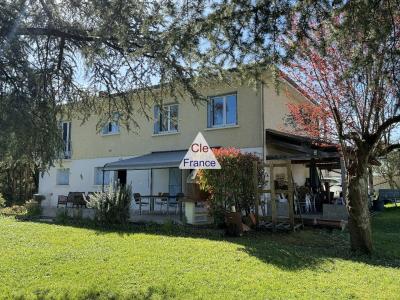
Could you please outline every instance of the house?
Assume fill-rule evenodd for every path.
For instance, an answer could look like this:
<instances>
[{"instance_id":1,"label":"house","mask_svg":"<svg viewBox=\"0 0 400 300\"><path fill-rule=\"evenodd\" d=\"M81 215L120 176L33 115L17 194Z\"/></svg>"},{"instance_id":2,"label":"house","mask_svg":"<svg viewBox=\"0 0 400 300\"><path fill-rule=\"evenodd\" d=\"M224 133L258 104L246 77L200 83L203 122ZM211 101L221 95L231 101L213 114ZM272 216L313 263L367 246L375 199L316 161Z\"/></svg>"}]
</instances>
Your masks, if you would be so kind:
<instances>
[{"instance_id":1,"label":"house","mask_svg":"<svg viewBox=\"0 0 400 300\"><path fill-rule=\"evenodd\" d=\"M129 131L118 122L118 115L103 126L100 132L96 131L97 116L93 115L84 123L77 119L62 120L62 132L65 145L64 159L41 177L39 184L39 193L47 196L42 205L48 215L55 215L59 195L66 195L70 192L80 192L84 193L98 191L113 182L117 181L123 184L131 184L134 192L143 195L157 195L163 192L173 196L180 192L187 194L187 183L190 177L190 170L179 170L178 165L198 132L202 133L211 147L234 147L246 152L255 153L265 159L267 155L286 152L266 142L266 130L281 130L284 126L284 119L288 112L287 103L292 102L311 101L288 80L281 79L278 92L272 80L260 83L255 87L239 84L232 86L217 83L201 92L209 97L208 103L200 103L196 106L186 99L174 100L165 98L163 108L154 105L148 113L155 116L150 120L138 114L136 120L139 126L138 131ZM304 185L308 172L304 164L293 165L293 178L297 184ZM136 215L138 203L134 202L132 206L132 215Z\"/></svg>"}]
</instances>

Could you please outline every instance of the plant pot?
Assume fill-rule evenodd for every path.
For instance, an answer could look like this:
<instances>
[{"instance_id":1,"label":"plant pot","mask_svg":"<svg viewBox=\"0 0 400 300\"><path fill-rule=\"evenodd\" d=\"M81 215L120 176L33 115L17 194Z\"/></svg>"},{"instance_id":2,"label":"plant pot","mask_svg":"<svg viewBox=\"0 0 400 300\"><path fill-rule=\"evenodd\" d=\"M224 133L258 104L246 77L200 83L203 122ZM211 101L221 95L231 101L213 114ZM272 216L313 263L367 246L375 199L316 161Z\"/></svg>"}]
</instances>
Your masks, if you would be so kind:
<instances>
[{"instance_id":1,"label":"plant pot","mask_svg":"<svg viewBox=\"0 0 400 300\"><path fill-rule=\"evenodd\" d=\"M384 209L384 201L380 200L374 200L373 203L373 210L376 211L383 211Z\"/></svg>"},{"instance_id":2,"label":"plant pot","mask_svg":"<svg viewBox=\"0 0 400 300\"><path fill-rule=\"evenodd\" d=\"M225 216L226 230L226 234L230 236L242 236L243 232L243 229L241 215L239 212L232 212L230 213L226 213Z\"/></svg>"},{"instance_id":3,"label":"plant pot","mask_svg":"<svg viewBox=\"0 0 400 300\"><path fill-rule=\"evenodd\" d=\"M243 217L243 223L247 225L248 227L253 228L256 226L256 221L255 217L253 213L251 213Z\"/></svg>"},{"instance_id":4,"label":"plant pot","mask_svg":"<svg viewBox=\"0 0 400 300\"><path fill-rule=\"evenodd\" d=\"M34 194L33 196L33 200L39 204L40 205L43 200L45 200L46 197L44 195L40 194Z\"/></svg>"}]
</instances>

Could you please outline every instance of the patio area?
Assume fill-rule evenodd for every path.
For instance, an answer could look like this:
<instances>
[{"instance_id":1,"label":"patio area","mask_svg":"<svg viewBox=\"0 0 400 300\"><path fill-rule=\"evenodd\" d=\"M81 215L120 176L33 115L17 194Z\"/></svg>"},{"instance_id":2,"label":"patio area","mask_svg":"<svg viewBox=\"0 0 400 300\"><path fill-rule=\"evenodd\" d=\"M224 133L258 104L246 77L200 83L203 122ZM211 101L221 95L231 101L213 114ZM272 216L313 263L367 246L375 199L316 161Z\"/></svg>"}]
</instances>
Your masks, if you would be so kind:
<instances>
[{"instance_id":1,"label":"patio area","mask_svg":"<svg viewBox=\"0 0 400 300\"><path fill-rule=\"evenodd\" d=\"M207 211L202 205L196 204L197 198L193 191L192 170L180 170L178 167L187 150L177 151L154 152L128 159L105 164L101 170L99 177L103 179L103 183L97 191L105 191L112 185L130 186L132 190L132 197L130 207L130 222L150 222L163 223L171 220L177 223L187 222L192 223L209 223ZM96 191L79 191L69 191L62 195L55 195L56 200L52 206L43 207L43 215L49 217L55 217L58 213L66 211L70 217L94 218L95 214L94 210L86 206L89 198Z\"/></svg>"}]
</instances>

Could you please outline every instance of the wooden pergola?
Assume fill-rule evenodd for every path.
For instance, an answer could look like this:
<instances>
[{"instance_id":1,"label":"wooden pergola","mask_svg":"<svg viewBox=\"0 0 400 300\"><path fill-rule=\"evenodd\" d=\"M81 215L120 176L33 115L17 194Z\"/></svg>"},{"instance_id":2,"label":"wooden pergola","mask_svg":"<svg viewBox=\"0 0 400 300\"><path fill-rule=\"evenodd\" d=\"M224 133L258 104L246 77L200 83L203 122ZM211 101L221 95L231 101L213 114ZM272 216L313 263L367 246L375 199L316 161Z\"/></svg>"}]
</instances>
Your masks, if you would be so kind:
<instances>
[{"instance_id":1,"label":"wooden pergola","mask_svg":"<svg viewBox=\"0 0 400 300\"><path fill-rule=\"evenodd\" d=\"M294 205L294 197L295 191L292 170L292 165L297 164L303 164L310 168L310 173L317 168L325 170L341 169L342 189L346 188L344 168L344 163L337 146L332 144L322 144L311 138L299 136L270 129L266 131L265 141L267 147L271 146L279 152L279 154L272 154L266 155L263 167L269 169L269 172L271 180L269 189L259 188L257 178L257 165L254 166L254 187L257 191L255 208L259 208L260 194L270 194L272 199L276 199L276 195L281 193L287 195L288 203L288 215L283 218L278 218L276 202L271 200L271 221L268 225L273 230L280 229L297 230L302 224L295 224ZM275 168L286 168L288 188L285 190L276 189L273 181ZM256 221L259 225L258 209L256 209Z\"/></svg>"},{"instance_id":2,"label":"wooden pergola","mask_svg":"<svg viewBox=\"0 0 400 300\"><path fill-rule=\"evenodd\" d=\"M270 194L272 200L276 199L276 195L280 193L286 194L288 197L288 216L283 220L279 220L278 218L276 202L271 200L271 222L267 223L266 227L270 227L274 231L278 229L296 230L302 226L302 224L295 224L294 211L294 188L292 172L292 165L290 161L286 161L282 162L271 162L262 166L269 169L270 178L274 178L274 169L283 167L286 169L288 181L288 189L275 189L274 181L270 182L270 189L258 188L257 172L258 166L256 162L253 167L255 174L255 178L254 183L256 191L256 202L255 204L256 208L255 212L257 225L259 225L259 219L258 210L259 204L260 194Z\"/></svg>"}]
</instances>

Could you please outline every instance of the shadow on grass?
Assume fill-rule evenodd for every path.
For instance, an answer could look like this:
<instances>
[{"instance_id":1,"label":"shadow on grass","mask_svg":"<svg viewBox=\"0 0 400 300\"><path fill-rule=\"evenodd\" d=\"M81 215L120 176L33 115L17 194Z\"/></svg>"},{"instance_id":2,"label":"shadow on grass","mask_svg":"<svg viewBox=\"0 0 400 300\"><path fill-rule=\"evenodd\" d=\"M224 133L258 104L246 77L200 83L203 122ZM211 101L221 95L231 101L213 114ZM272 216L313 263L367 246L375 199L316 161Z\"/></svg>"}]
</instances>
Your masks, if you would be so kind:
<instances>
[{"instance_id":1,"label":"shadow on grass","mask_svg":"<svg viewBox=\"0 0 400 300\"><path fill-rule=\"evenodd\" d=\"M174 225L168 223L163 225L151 224L130 224L126 226L103 227L88 221L80 220L76 221L70 220L63 224L55 224L94 230L98 235L117 234L125 235L144 234L174 237L206 239L213 241L224 241L238 245L238 251L242 251L266 263L275 265L284 270L316 269L323 268L326 263L332 262L336 258L358 262L376 266L400 268L400 208L386 208L384 212L375 216L372 223L375 246L375 252L370 256L354 254L349 250L348 233L337 230L317 229L307 229L294 233L276 233L253 231L241 237L235 238L226 237L223 231L211 228L206 228Z\"/></svg>"}]
</instances>

